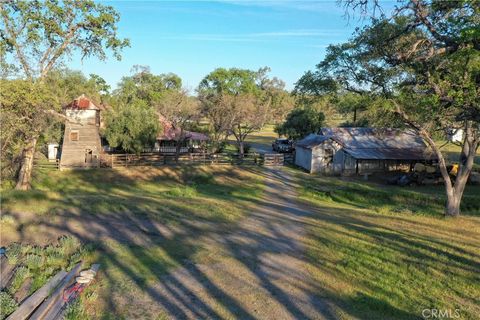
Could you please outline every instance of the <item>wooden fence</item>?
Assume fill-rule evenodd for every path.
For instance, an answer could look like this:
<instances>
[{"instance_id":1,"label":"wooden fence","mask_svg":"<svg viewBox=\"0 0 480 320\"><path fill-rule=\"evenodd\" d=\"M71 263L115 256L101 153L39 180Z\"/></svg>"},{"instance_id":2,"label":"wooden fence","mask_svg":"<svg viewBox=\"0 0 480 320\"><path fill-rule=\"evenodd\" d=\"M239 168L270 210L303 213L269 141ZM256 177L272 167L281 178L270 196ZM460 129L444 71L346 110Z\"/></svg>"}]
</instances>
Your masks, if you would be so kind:
<instances>
[{"instance_id":1,"label":"wooden fence","mask_svg":"<svg viewBox=\"0 0 480 320\"><path fill-rule=\"evenodd\" d=\"M58 159L54 161L50 161L46 159L40 158L34 158L34 160L33 164L35 168L37 168L49 170L55 170L59 169L59 161Z\"/></svg>"},{"instance_id":2,"label":"wooden fence","mask_svg":"<svg viewBox=\"0 0 480 320\"><path fill-rule=\"evenodd\" d=\"M177 162L175 155L170 154L148 153L142 153L138 155L132 154L105 154L101 156L101 166L114 168L136 166L158 166L182 164L205 165L253 165L280 166L284 164L284 158L283 154L263 154L253 153L245 154L242 158L239 154L229 153L220 153L216 154L202 153L197 153L181 154Z\"/></svg>"}]
</instances>

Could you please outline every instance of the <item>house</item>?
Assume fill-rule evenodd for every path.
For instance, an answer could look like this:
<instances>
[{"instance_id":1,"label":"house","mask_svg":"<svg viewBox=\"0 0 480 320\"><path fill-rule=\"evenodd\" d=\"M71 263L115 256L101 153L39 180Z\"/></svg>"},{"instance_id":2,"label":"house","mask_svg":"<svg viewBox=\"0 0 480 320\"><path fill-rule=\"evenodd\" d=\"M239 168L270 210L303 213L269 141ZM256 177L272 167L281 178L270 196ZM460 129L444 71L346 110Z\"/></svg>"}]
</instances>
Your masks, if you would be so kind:
<instances>
[{"instance_id":1,"label":"house","mask_svg":"<svg viewBox=\"0 0 480 320\"><path fill-rule=\"evenodd\" d=\"M157 136L157 140L154 147L153 151L163 153L176 153L177 140L181 133L181 128L174 128L171 122L170 122L163 117L159 115L159 121L163 127L162 133ZM183 133L185 136L186 140L183 141L181 146L180 153L185 153L198 151L204 147L209 138L208 136L202 133L184 130Z\"/></svg>"},{"instance_id":2,"label":"house","mask_svg":"<svg viewBox=\"0 0 480 320\"><path fill-rule=\"evenodd\" d=\"M100 112L104 106L97 104L84 95L82 95L64 107L66 119L60 161L60 169L71 168L84 168L99 167L100 163L101 144L99 131L100 123Z\"/></svg>"},{"instance_id":3,"label":"house","mask_svg":"<svg viewBox=\"0 0 480 320\"><path fill-rule=\"evenodd\" d=\"M346 175L403 170L410 170L416 162L434 162L436 158L420 137L412 131L404 131L395 129L375 128L322 128L318 134L312 134L296 143L295 164L305 169L311 173L319 172L329 174L339 174Z\"/></svg>"}]
</instances>

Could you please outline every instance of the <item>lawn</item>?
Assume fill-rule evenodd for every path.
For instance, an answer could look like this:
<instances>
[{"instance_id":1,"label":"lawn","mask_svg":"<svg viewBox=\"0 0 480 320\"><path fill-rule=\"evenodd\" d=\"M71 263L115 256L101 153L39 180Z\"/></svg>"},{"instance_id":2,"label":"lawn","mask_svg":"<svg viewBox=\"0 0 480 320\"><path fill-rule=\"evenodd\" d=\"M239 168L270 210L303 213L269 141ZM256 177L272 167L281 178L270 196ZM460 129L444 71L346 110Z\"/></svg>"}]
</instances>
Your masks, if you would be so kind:
<instances>
[{"instance_id":1,"label":"lawn","mask_svg":"<svg viewBox=\"0 0 480 320\"><path fill-rule=\"evenodd\" d=\"M226 166L206 167L179 166L171 168L137 168L116 170L54 171L36 171L32 190L27 192L11 190L2 192L2 246L16 242L26 246L53 247L58 246L58 237L65 235L73 236L90 249L83 257L86 264L97 262L101 264L100 280L84 295L83 302L70 312L70 318L83 319L88 316L110 318L154 318L162 314L157 304L151 302L156 298L145 289L156 282L171 269L190 263L207 262L212 250L204 240L233 228L240 219L245 216L252 201L259 198L262 192L262 175L255 174L259 168L247 168Z\"/></svg>"},{"instance_id":2,"label":"lawn","mask_svg":"<svg viewBox=\"0 0 480 320\"><path fill-rule=\"evenodd\" d=\"M461 151L461 147L457 145L452 143L449 143L444 145L441 149L448 163L449 162L457 162L458 164L459 159L459 155ZM477 155L474 160L474 168L476 168L480 171L480 154L479 156L477 152ZM441 141L436 144L440 145L443 145L445 142Z\"/></svg>"},{"instance_id":3,"label":"lawn","mask_svg":"<svg viewBox=\"0 0 480 320\"><path fill-rule=\"evenodd\" d=\"M300 199L312 209L306 241L308 268L317 285L317 294L333 302L339 318L382 319L413 319L422 317L422 309L452 310L459 309L460 319L477 319L480 312L478 301L480 294L480 196L480 186L467 186L462 217L455 219L443 217L444 196L442 186L432 187L404 188L380 185L370 182L313 176L291 169L300 183Z\"/></svg>"},{"instance_id":4,"label":"lawn","mask_svg":"<svg viewBox=\"0 0 480 320\"><path fill-rule=\"evenodd\" d=\"M273 152L271 147L272 143L279 136L274 131L275 125L271 124L267 124L259 131L253 132L247 136L245 141L246 145L252 148L250 152L256 151L257 152ZM227 150L230 151L236 152L236 141L233 135L228 138L229 144Z\"/></svg>"}]
</instances>

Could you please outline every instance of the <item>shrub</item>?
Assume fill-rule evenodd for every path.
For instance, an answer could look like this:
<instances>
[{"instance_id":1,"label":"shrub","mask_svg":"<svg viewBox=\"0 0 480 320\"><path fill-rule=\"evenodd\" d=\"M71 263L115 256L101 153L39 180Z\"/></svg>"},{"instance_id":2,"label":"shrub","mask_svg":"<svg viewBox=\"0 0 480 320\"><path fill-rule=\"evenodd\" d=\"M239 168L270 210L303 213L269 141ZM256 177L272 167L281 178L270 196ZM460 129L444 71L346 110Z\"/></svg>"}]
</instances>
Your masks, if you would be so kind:
<instances>
[{"instance_id":1,"label":"shrub","mask_svg":"<svg viewBox=\"0 0 480 320\"><path fill-rule=\"evenodd\" d=\"M8 289L11 294L14 294L21 286L27 278L31 275L29 270L26 266L21 266L16 269L15 274Z\"/></svg>"},{"instance_id":2,"label":"shrub","mask_svg":"<svg viewBox=\"0 0 480 320\"><path fill-rule=\"evenodd\" d=\"M72 236L64 236L59 239L59 252L60 252L66 257L72 255L79 248L81 244L80 241L76 238Z\"/></svg>"},{"instance_id":3,"label":"shrub","mask_svg":"<svg viewBox=\"0 0 480 320\"><path fill-rule=\"evenodd\" d=\"M83 305L80 300L77 299L76 301L68 305L66 309L64 318L62 319L69 320L82 320L89 319L89 318Z\"/></svg>"},{"instance_id":4,"label":"shrub","mask_svg":"<svg viewBox=\"0 0 480 320\"><path fill-rule=\"evenodd\" d=\"M25 265L26 266L31 270L38 270L42 268L44 260L43 257L35 254L29 254L25 257L24 261Z\"/></svg>"},{"instance_id":5,"label":"shrub","mask_svg":"<svg viewBox=\"0 0 480 320\"><path fill-rule=\"evenodd\" d=\"M7 248L6 252L6 256L8 260L9 264L10 264L14 265L17 264L22 254L22 246L18 243L13 243Z\"/></svg>"},{"instance_id":6,"label":"shrub","mask_svg":"<svg viewBox=\"0 0 480 320\"><path fill-rule=\"evenodd\" d=\"M4 319L14 311L15 311L18 305L14 299L11 295L4 291L0 292L0 320Z\"/></svg>"}]
</instances>

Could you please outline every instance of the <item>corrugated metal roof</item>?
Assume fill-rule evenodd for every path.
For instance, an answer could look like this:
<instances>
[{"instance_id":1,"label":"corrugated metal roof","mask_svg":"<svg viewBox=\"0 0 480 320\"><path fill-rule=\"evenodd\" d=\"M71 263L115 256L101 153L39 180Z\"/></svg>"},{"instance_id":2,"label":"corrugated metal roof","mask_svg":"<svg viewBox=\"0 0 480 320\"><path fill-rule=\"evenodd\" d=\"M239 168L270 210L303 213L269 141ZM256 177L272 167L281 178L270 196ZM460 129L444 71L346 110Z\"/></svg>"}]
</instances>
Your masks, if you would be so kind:
<instances>
[{"instance_id":1,"label":"corrugated metal roof","mask_svg":"<svg viewBox=\"0 0 480 320\"><path fill-rule=\"evenodd\" d=\"M321 128L321 135L312 134L297 143L297 146L308 148L312 148L320 144L326 140L331 139L343 146L345 152L357 159L370 160L432 160L437 158L427 147L419 135L411 130L402 131L402 130L386 128Z\"/></svg>"},{"instance_id":2,"label":"corrugated metal roof","mask_svg":"<svg viewBox=\"0 0 480 320\"><path fill-rule=\"evenodd\" d=\"M305 148L310 149L317 146L326 140L327 140L331 137L327 136L319 135L315 134L311 134L299 141L295 144L295 146L299 146Z\"/></svg>"},{"instance_id":3,"label":"corrugated metal roof","mask_svg":"<svg viewBox=\"0 0 480 320\"><path fill-rule=\"evenodd\" d=\"M428 149L411 149L377 148L360 148L356 149L344 148L345 153L346 152L356 159L363 160L432 160L437 158L433 153L429 152L428 153Z\"/></svg>"},{"instance_id":4,"label":"corrugated metal roof","mask_svg":"<svg viewBox=\"0 0 480 320\"><path fill-rule=\"evenodd\" d=\"M178 128L174 128L171 122L166 119L163 115L158 115L159 122L162 124L163 132L157 136L157 140L171 141L180 135L182 129ZM184 133L187 139L193 140L204 141L208 141L209 137L205 134L199 132L187 131L185 129Z\"/></svg>"},{"instance_id":5,"label":"corrugated metal roof","mask_svg":"<svg viewBox=\"0 0 480 320\"><path fill-rule=\"evenodd\" d=\"M83 94L82 95L75 99L64 107L66 109L70 109L89 110L102 110L105 108L101 105L97 104L89 98Z\"/></svg>"},{"instance_id":6,"label":"corrugated metal roof","mask_svg":"<svg viewBox=\"0 0 480 320\"><path fill-rule=\"evenodd\" d=\"M326 136L330 136L346 148L354 149L361 148L377 148L400 149L424 149L426 146L421 137L411 130L402 131L402 130L387 128L322 128L321 133Z\"/></svg>"}]
</instances>

